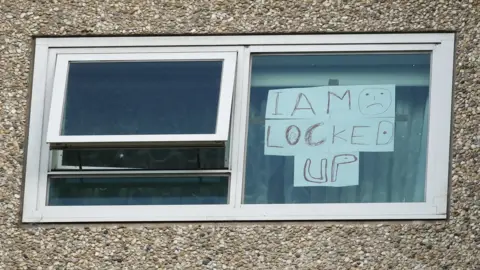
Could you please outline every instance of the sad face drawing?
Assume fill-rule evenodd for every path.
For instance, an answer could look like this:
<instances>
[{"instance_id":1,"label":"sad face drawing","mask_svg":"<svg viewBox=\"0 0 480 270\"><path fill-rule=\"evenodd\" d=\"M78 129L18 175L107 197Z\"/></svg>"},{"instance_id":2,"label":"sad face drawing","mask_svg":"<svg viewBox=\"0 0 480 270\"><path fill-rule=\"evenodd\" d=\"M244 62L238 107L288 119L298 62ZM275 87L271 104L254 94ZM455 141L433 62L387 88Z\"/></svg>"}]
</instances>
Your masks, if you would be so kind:
<instances>
[{"instance_id":1,"label":"sad face drawing","mask_svg":"<svg viewBox=\"0 0 480 270\"><path fill-rule=\"evenodd\" d=\"M378 115L383 113L388 110L392 103L392 97L390 91L386 89L380 88L366 88L361 92L358 100L358 104L360 112L365 115Z\"/></svg>"}]
</instances>

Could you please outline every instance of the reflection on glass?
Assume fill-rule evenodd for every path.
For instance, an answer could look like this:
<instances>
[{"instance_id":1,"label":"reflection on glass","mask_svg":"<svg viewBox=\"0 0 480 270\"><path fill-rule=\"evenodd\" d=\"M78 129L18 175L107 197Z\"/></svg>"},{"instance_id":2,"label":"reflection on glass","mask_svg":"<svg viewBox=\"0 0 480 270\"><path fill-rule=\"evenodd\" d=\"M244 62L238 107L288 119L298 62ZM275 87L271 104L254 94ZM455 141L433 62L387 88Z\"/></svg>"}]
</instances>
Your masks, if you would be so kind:
<instances>
[{"instance_id":1,"label":"reflection on glass","mask_svg":"<svg viewBox=\"0 0 480 270\"><path fill-rule=\"evenodd\" d=\"M208 177L142 177L120 178L53 178L49 179L48 205L122 205L187 205L210 204L226 204L228 195L228 177L220 176L210 176Z\"/></svg>"},{"instance_id":2,"label":"reflection on glass","mask_svg":"<svg viewBox=\"0 0 480 270\"><path fill-rule=\"evenodd\" d=\"M146 134L215 134L217 112L220 90L222 66L222 61L201 61L193 62L181 61L179 62L105 62L71 63L69 69L65 108L64 113L62 135L123 135Z\"/></svg>"},{"instance_id":3,"label":"reflection on glass","mask_svg":"<svg viewBox=\"0 0 480 270\"><path fill-rule=\"evenodd\" d=\"M225 148L220 147L216 148L154 148L132 149L104 149L70 150L54 150L53 155L57 161L54 165L54 170L103 170L126 169L174 170L198 170L221 169L226 169L225 154Z\"/></svg>"},{"instance_id":4,"label":"reflection on glass","mask_svg":"<svg viewBox=\"0 0 480 270\"><path fill-rule=\"evenodd\" d=\"M425 180L430 74L430 53L412 53L408 54L349 54L257 55L252 57L252 66L244 195L244 204L336 203L389 202L421 202L425 200ZM352 155L348 147L340 149L335 147L320 151L310 151L308 147L320 145L322 136L332 139L333 134L345 128L338 124L336 132L319 124L308 132L310 125L304 126L297 120L289 120L268 129L266 124L267 104L281 104L277 107L270 106L269 117L280 113L291 117L283 111L285 104L295 102L296 97L267 102L269 90L281 90L283 97L299 88L338 85L342 86L383 85L394 85L391 92L378 91L376 86L359 94L362 87L355 94L357 99L342 109L349 110L351 105L359 111L358 117L373 117L367 121L376 121L375 129L369 130L362 126L368 126L366 120L354 131L349 130L349 135L361 145L361 132L371 132L375 137L374 143L379 145L388 143L390 135L382 129L393 131L394 145L389 150L376 152L365 149ZM294 113L300 118L312 112L311 107L318 112L323 110L327 111L328 105L316 105L327 101L318 97L325 95L313 95L313 99L308 101L302 96L298 104L287 109L301 108ZM293 153L279 154L282 150L275 149L277 154L265 153L266 148L281 147L268 139L282 137L292 145L298 141L308 145L303 149L299 148ZM337 123L351 124L352 117L348 113L336 113ZM391 107L392 123L386 123L374 117L383 113ZM356 180L344 186L332 182L339 180L339 172L343 174L343 180ZM301 181L310 181L310 186L296 184L296 177L303 177ZM347 101L350 96L332 96L339 102ZM335 138L345 142L345 132ZM349 164L356 164L352 169L345 171ZM318 122L332 121L318 118ZM324 185L326 181L330 182L328 187Z\"/></svg>"}]
</instances>

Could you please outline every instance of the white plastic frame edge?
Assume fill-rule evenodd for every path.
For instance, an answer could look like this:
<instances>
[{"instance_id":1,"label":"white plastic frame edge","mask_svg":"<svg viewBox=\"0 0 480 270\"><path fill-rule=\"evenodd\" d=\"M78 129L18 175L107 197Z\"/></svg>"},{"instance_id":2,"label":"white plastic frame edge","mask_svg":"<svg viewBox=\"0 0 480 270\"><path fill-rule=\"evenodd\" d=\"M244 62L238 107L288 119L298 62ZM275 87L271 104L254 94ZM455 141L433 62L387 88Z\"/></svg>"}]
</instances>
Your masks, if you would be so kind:
<instances>
[{"instance_id":1,"label":"white plastic frame edge","mask_svg":"<svg viewBox=\"0 0 480 270\"><path fill-rule=\"evenodd\" d=\"M359 34L326 34L270 35L256 35L204 36L200 35L196 36L163 36L123 37L89 37L37 38L37 44L47 45L50 47L116 47L157 46L165 47L174 46L241 46L264 45L331 45L354 44L437 44L449 39L455 34L452 33L363 33Z\"/></svg>"}]
</instances>

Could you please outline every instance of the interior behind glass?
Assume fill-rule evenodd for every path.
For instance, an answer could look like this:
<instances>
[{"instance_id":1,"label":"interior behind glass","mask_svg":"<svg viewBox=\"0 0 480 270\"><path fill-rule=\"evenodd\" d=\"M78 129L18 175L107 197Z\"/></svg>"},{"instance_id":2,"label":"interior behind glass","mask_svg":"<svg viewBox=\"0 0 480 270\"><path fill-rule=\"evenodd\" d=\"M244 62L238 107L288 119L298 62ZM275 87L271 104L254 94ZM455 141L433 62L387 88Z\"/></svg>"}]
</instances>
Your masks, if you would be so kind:
<instances>
[{"instance_id":1,"label":"interior behind glass","mask_svg":"<svg viewBox=\"0 0 480 270\"><path fill-rule=\"evenodd\" d=\"M100 171L105 170L205 170L228 169L227 153L225 147L164 147L160 148L134 148L74 149L52 150L52 170L56 171L69 170L76 170L81 171L96 170Z\"/></svg>"}]
</instances>

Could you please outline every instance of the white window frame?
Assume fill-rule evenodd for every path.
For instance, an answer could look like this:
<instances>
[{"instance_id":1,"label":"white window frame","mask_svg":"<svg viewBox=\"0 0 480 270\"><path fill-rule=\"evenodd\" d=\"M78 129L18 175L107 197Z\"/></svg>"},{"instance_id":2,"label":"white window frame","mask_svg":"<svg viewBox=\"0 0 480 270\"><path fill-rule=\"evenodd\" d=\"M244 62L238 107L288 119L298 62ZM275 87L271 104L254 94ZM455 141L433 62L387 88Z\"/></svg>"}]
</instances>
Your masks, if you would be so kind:
<instances>
[{"instance_id":1,"label":"white window frame","mask_svg":"<svg viewBox=\"0 0 480 270\"><path fill-rule=\"evenodd\" d=\"M450 168L450 151L455 35L451 33L412 33L408 34L358 34L227 36L141 37L89 37L67 38L36 38L28 135L23 213L23 222L99 222L186 221L283 220L395 220L446 219L448 214L448 207ZM104 206L46 206L48 180L47 175L59 175L55 172L49 172L51 159L47 137L47 126L52 97L56 59L63 54L185 52L236 52L236 69L230 78L235 84L229 154L229 170L219 171L202 171L201 175L231 175L227 205L152 205ZM266 204L242 204L248 122L251 55L255 53L311 52L324 53L333 52L431 52L430 89L426 179L425 184L426 202L412 203ZM146 172L139 171L131 173L140 175ZM186 172L198 176L198 171ZM122 175L118 171L110 174ZM161 171L161 173L179 173Z\"/></svg>"},{"instance_id":2,"label":"white window frame","mask_svg":"<svg viewBox=\"0 0 480 270\"><path fill-rule=\"evenodd\" d=\"M58 54L56 59L52 98L52 102L47 132L47 142L53 145L62 144L73 145L77 144L114 143L124 143L129 142L133 143L144 142L152 143L173 142L187 142L191 143L214 142L225 142L228 140L230 121L230 116L234 84L234 80L236 60L236 52L163 52L141 53L105 53L70 53ZM69 67L70 63L81 62L81 63L96 62L127 62L150 61L218 61L223 61L222 70L215 133L211 134L166 134L144 135L62 135L61 130L63 119L63 112L66 104L65 100Z\"/></svg>"}]
</instances>

